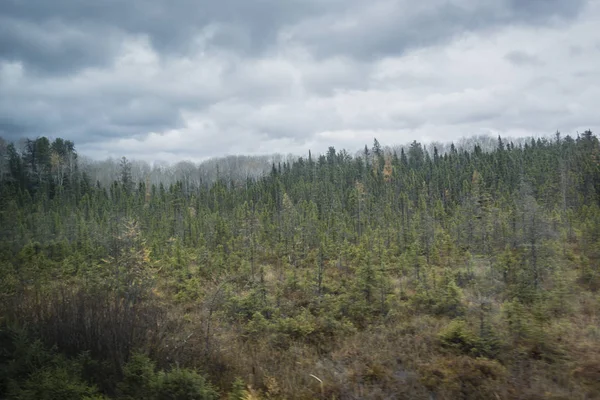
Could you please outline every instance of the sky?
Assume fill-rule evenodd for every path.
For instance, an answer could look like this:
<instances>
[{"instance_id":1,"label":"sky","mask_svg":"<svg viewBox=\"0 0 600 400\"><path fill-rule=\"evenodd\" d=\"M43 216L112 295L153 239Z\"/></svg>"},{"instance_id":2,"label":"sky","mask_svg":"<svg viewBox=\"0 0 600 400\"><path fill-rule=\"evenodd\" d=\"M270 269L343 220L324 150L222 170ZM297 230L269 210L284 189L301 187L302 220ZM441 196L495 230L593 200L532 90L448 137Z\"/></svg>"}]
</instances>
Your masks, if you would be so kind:
<instances>
[{"instance_id":1,"label":"sky","mask_svg":"<svg viewBox=\"0 0 600 400\"><path fill-rule=\"evenodd\" d=\"M124 156L149 161L201 160L231 154L255 154L324 152L329 146L355 151L377 138L384 145L404 144L414 140L447 142L474 135L529 136L550 135L558 130L566 135L600 128L600 0L114 0L92 1L70 0L0 0L0 136L7 140L43 136L73 139L79 152L95 159Z\"/></svg>"}]
</instances>

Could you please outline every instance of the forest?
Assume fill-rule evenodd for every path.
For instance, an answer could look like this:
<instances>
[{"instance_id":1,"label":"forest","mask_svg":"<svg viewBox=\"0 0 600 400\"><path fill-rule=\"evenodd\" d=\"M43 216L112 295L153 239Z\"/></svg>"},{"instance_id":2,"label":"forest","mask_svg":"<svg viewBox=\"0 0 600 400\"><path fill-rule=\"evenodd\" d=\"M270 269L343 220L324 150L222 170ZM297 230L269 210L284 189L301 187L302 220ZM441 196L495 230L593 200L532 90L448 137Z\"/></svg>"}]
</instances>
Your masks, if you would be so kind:
<instances>
[{"instance_id":1,"label":"forest","mask_svg":"<svg viewBox=\"0 0 600 400\"><path fill-rule=\"evenodd\" d=\"M384 147L376 140L355 155L332 147L324 154L274 159L232 158L228 174L203 172L193 165L182 174L154 174L124 157L106 174L100 172L108 164L83 162L71 140L37 137L21 143L0 142L0 399L219 399L240 400L273 399L528 399L577 400L600 399L600 142L590 130L573 137L560 135L516 140L493 138L493 146L428 146L416 141L398 148Z\"/></svg>"}]
</instances>

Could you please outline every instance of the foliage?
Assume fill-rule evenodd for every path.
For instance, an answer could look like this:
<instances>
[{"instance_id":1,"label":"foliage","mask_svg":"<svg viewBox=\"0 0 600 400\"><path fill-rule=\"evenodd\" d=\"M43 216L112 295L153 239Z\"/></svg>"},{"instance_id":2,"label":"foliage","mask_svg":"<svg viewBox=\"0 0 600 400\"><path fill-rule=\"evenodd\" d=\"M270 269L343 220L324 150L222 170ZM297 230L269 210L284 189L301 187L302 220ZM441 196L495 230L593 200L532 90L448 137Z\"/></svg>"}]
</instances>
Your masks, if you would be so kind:
<instances>
[{"instance_id":1,"label":"foliage","mask_svg":"<svg viewBox=\"0 0 600 400\"><path fill-rule=\"evenodd\" d=\"M575 138L497 140L497 147L424 145L416 141L405 147L385 148L377 141L356 155L330 147L326 154L276 160L266 169L264 157L243 172L230 170L251 158L232 158L228 172L211 174L186 162L157 172L126 159L102 164L81 164L73 142L42 137L4 146L0 158L0 250L0 398L215 398L228 392L231 399L270 398L599 398L595 375L600 344L598 331L600 274L600 142L589 130Z\"/></svg>"}]
</instances>

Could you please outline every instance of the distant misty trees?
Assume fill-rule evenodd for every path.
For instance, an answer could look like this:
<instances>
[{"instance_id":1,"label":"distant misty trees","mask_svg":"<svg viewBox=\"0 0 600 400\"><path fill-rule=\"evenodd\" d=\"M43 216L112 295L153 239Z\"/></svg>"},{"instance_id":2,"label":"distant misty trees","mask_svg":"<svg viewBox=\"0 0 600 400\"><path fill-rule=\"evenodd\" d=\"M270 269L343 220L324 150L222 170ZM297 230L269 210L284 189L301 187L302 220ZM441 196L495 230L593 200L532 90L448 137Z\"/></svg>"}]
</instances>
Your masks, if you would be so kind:
<instances>
[{"instance_id":1,"label":"distant misty trees","mask_svg":"<svg viewBox=\"0 0 600 400\"><path fill-rule=\"evenodd\" d=\"M110 158L106 160L98 161L82 157L81 167L88 175L92 182L98 182L103 186L107 186L116 181L122 181L124 169L128 170L126 175L131 176L132 182L147 182L152 185L162 184L166 186L180 181L187 191L202 185L209 185L219 180L227 182L243 182L247 179L260 177L271 170L272 166L287 160L286 156L275 154L273 155L253 156L235 155L210 159L200 163L194 163L190 161L181 161L174 164L157 161L153 163L138 160L118 159Z\"/></svg>"}]
</instances>

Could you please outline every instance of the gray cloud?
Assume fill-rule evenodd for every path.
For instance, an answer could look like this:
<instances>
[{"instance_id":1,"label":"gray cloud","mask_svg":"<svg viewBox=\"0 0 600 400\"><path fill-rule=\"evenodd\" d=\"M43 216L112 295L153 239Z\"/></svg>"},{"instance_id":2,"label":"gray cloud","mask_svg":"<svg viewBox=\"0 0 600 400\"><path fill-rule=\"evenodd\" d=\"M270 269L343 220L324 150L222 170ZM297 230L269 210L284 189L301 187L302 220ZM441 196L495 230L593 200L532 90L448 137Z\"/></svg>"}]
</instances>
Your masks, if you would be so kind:
<instances>
[{"instance_id":1,"label":"gray cloud","mask_svg":"<svg viewBox=\"0 0 600 400\"><path fill-rule=\"evenodd\" d=\"M94 156L135 154L141 157L202 158L220 154L302 151L332 145L352 146L371 141L373 136L396 143L421 138L443 140L483 132L528 133L536 129L577 129L580 123L593 127L600 122L590 108L599 92L595 70L600 70L600 57L592 34L600 20L600 7L597 0L430 0L418 3L407 0L289 0L226 0L219 2L184 0L108 0L90 3L76 0L1 0L0 5L0 135L12 140L25 136L49 135L67 137Z\"/></svg>"},{"instance_id":2,"label":"gray cloud","mask_svg":"<svg viewBox=\"0 0 600 400\"><path fill-rule=\"evenodd\" d=\"M161 53L181 55L196 50L194 38L207 27L216 27L205 46L225 47L247 55L254 55L273 47L283 34L293 41L309 47L322 56L338 53L366 57L400 53L407 49L429 44L450 38L465 31L513 23L545 23L551 18L574 18L580 11L586 0L450 0L431 0L419 3L407 0L381 0L373 2L328 0L293 1L263 0L259 1L233 0L214 1L180 0L175 2L166 0L111 0L92 2L83 2L76 0L4 0L0 5L0 58L22 61L35 70L53 73L70 72L79 67L104 64L112 59L118 49L118 42L128 35L147 35L155 48Z\"/></svg>"},{"instance_id":3,"label":"gray cloud","mask_svg":"<svg viewBox=\"0 0 600 400\"><path fill-rule=\"evenodd\" d=\"M513 64L519 66L539 66L544 64L539 58L534 55L521 51L516 50L508 53L505 56L506 59Z\"/></svg>"},{"instance_id":4,"label":"gray cloud","mask_svg":"<svg viewBox=\"0 0 600 400\"><path fill-rule=\"evenodd\" d=\"M23 61L30 68L51 73L68 72L80 67L102 65L110 61L118 50L116 44L128 36L147 35L153 47L163 54L184 55L196 49L195 37L207 27L218 27L206 45L231 48L243 53L253 53L262 51L273 43L280 27L316 13L327 7L329 2L322 2L294 0L283 2L275 0L247 1L243 0L202 1L192 0L110 0L90 2L75 0L3 0L0 4L0 58Z\"/></svg>"},{"instance_id":5,"label":"gray cloud","mask_svg":"<svg viewBox=\"0 0 600 400\"><path fill-rule=\"evenodd\" d=\"M516 15L520 15L520 20L527 20L539 22L547 20L550 17L564 17L571 18L577 15L585 4L585 1L579 0L572 1L556 0L529 0L525 1L519 0L509 0L508 5L509 9Z\"/></svg>"},{"instance_id":6,"label":"gray cloud","mask_svg":"<svg viewBox=\"0 0 600 400\"><path fill-rule=\"evenodd\" d=\"M0 59L23 62L35 72L50 73L67 73L75 71L83 65L99 65L106 64L108 54L116 50L117 38L111 38L110 30L92 26L78 26L66 25L58 21L41 21L37 24L28 20L10 19L5 16L0 18Z\"/></svg>"},{"instance_id":7,"label":"gray cloud","mask_svg":"<svg viewBox=\"0 0 600 400\"><path fill-rule=\"evenodd\" d=\"M30 131L32 128L27 126L20 121L16 121L10 117L0 116L0 136L6 136L12 139L16 136L16 138Z\"/></svg>"},{"instance_id":8,"label":"gray cloud","mask_svg":"<svg viewBox=\"0 0 600 400\"><path fill-rule=\"evenodd\" d=\"M370 59L383 56L401 54L407 50L450 40L469 31L496 29L508 25L544 24L559 20L564 20L576 17L586 4L585 0L534 0L530 1L510 0L433 0L417 3L410 0L382 0L374 2L349 2L349 9L344 12L337 10L317 18L304 20L285 31L284 37L287 42L306 44L317 54L324 57L334 54L349 54L356 57Z\"/></svg>"}]
</instances>

